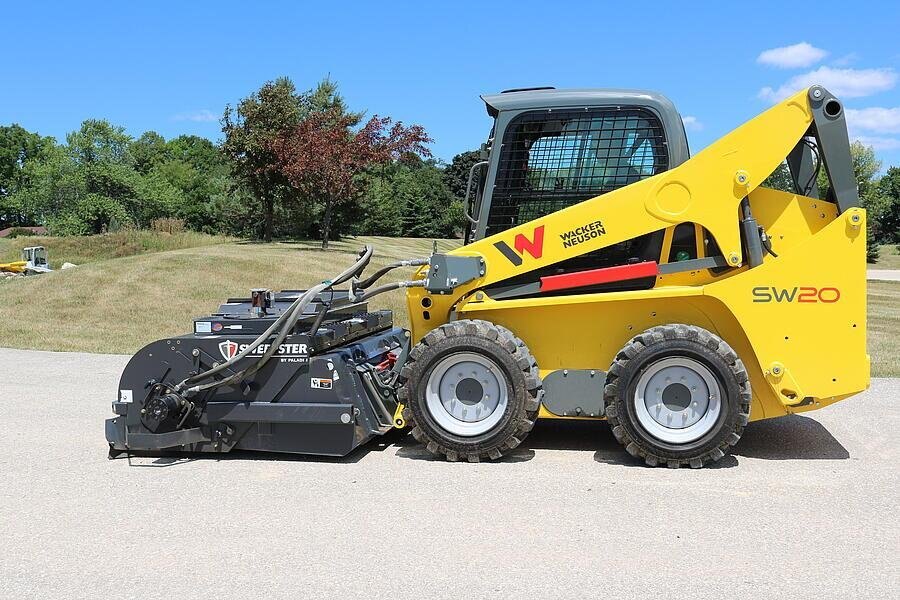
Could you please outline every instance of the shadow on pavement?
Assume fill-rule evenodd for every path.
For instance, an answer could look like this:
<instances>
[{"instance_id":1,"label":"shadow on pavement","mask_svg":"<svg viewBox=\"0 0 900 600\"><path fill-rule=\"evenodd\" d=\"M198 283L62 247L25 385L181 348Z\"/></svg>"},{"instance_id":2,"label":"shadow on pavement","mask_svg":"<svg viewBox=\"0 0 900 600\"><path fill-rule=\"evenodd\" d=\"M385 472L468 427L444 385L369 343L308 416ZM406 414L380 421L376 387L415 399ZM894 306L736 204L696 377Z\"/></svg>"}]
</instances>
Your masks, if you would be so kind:
<instances>
[{"instance_id":1,"label":"shadow on pavement","mask_svg":"<svg viewBox=\"0 0 900 600\"><path fill-rule=\"evenodd\" d=\"M151 467L156 468L177 466L197 461L228 461L232 460L261 461L299 462L345 464L352 464L360 461L371 452L380 452L392 447L399 446L402 439L406 437L406 431L392 430L382 437L356 449L345 457L338 457L318 456L238 450L223 454L210 453L164 452L142 452L136 451L129 454L123 454L113 460L128 460L129 466L137 468ZM138 463L132 462L131 458L153 458L153 462L147 463L142 462Z\"/></svg>"},{"instance_id":2,"label":"shadow on pavement","mask_svg":"<svg viewBox=\"0 0 900 600\"><path fill-rule=\"evenodd\" d=\"M789 415L783 417L755 422L748 425L739 443L733 450L733 454L743 457L771 460L814 460L819 459L842 460L848 459L850 455L846 448L819 422L811 418L798 415Z\"/></svg>"},{"instance_id":3,"label":"shadow on pavement","mask_svg":"<svg viewBox=\"0 0 900 600\"><path fill-rule=\"evenodd\" d=\"M819 459L842 460L850 458L849 452L823 425L811 418L797 415L750 423L747 427L741 440L728 456L705 468L730 468L739 465L739 457L769 460L815 460ZM534 458L537 450L555 450L593 452L593 459L597 462L610 465L645 467L644 462L631 456L615 440L606 421L582 421L540 420L521 446L498 463L526 462ZM344 457L326 457L244 451L234 451L228 454L148 453L135 453L128 457L130 465L136 467L169 467L196 461L244 460L313 462L343 464L358 463L370 453L396 448L398 457L414 460L445 462L443 458L432 455L406 431L393 430L383 437L373 441ZM156 458L150 463L132 463L130 457L145 457Z\"/></svg>"}]
</instances>

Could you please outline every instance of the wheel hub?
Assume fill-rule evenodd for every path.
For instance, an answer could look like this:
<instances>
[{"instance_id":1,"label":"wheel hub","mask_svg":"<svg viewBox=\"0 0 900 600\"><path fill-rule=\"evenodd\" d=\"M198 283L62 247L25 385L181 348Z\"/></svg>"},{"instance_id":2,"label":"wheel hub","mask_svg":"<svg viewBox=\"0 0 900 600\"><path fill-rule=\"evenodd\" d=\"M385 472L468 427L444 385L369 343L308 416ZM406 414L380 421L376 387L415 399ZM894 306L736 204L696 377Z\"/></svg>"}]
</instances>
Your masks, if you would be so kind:
<instances>
[{"instance_id":1,"label":"wheel hub","mask_svg":"<svg viewBox=\"0 0 900 600\"><path fill-rule=\"evenodd\" d=\"M433 419L448 432L463 436L473 436L487 432L497 424L502 417L508 401L507 383L503 373L495 363L486 357L475 353L458 353L445 358L436 365L429 376L426 386L426 405Z\"/></svg>"},{"instance_id":2,"label":"wheel hub","mask_svg":"<svg viewBox=\"0 0 900 600\"><path fill-rule=\"evenodd\" d=\"M718 382L708 367L693 359L686 357L668 357L655 362L646 369L638 380L634 396L634 408L638 421L649 434L663 441L677 444L691 442L703 436L713 428L721 412L721 390Z\"/></svg>"}]
</instances>

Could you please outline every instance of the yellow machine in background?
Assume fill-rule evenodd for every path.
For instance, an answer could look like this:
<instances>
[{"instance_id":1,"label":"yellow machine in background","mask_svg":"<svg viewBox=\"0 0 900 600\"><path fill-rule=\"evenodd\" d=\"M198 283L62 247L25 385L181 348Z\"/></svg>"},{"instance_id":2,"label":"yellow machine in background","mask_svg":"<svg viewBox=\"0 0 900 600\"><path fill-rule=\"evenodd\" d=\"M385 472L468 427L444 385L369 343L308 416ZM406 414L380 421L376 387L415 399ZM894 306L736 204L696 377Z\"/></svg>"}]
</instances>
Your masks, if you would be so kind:
<instances>
[{"instance_id":1,"label":"yellow machine in background","mask_svg":"<svg viewBox=\"0 0 900 600\"><path fill-rule=\"evenodd\" d=\"M652 105L623 116L626 107L600 103L592 117L588 93L530 89L485 99L495 120L495 133L483 167L468 244L449 254L448 262L420 269L427 286L408 289L408 305L415 347L402 373L403 418L430 450L454 460L496 458L520 444L536 418L609 418L615 435L631 453L651 464L698 466L719 459L738 440L747 421L819 408L864 390L869 384L869 359L866 353L865 211L858 206L842 106L829 92L817 85L788 98L677 166L660 170L658 156L647 161L647 153L668 150L652 137ZM615 189L527 221L530 198L611 180ZM762 182L786 159L798 192L786 193L762 187ZM823 167L831 183L824 200L818 197L814 179ZM616 251L650 235L659 239L629 253ZM498 202L506 205L505 224L494 218ZM612 174L609 165L616 146L622 155ZM503 181L522 175L521 191Z\"/></svg>"},{"instance_id":2,"label":"yellow machine in background","mask_svg":"<svg viewBox=\"0 0 900 600\"><path fill-rule=\"evenodd\" d=\"M16 262L4 263L0 263L0 271L15 273L24 273L27 265L26 261L14 261Z\"/></svg>"},{"instance_id":3,"label":"yellow machine in background","mask_svg":"<svg viewBox=\"0 0 900 600\"><path fill-rule=\"evenodd\" d=\"M21 252L21 260L7 263L0 263L0 272L27 274L36 274L50 272L46 249L42 246L34 246L23 248Z\"/></svg>"}]
</instances>

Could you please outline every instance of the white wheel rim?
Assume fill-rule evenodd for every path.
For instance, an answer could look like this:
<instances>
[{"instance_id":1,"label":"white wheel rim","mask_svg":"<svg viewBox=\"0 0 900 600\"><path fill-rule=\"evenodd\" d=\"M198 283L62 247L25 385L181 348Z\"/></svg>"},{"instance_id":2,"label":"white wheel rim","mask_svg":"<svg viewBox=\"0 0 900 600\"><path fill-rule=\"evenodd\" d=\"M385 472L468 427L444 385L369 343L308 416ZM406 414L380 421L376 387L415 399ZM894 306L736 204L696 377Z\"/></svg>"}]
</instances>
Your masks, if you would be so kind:
<instances>
[{"instance_id":1,"label":"white wheel rim","mask_svg":"<svg viewBox=\"0 0 900 600\"><path fill-rule=\"evenodd\" d=\"M501 369L491 360L477 353L456 353L441 360L432 370L425 387L425 397L427 410L436 423L445 430L456 435L468 437L479 435L491 430L502 418L508 403L508 393L506 379Z\"/></svg>"},{"instance_id":2,"label":"white wheel rim","mask_svg":"<svg viewBox=\"0 0 900 600\"><path fill-rule=\"evenodd\" d=\"M633 404L638 422L652 436L664 442L675 444L689 443L702 437L712 430L722 411L722 393L719 383L709 368L694 359L680 356L665 358L655 362L645 369L637 383L633 399Z\"/></svg>"}]
</instances>

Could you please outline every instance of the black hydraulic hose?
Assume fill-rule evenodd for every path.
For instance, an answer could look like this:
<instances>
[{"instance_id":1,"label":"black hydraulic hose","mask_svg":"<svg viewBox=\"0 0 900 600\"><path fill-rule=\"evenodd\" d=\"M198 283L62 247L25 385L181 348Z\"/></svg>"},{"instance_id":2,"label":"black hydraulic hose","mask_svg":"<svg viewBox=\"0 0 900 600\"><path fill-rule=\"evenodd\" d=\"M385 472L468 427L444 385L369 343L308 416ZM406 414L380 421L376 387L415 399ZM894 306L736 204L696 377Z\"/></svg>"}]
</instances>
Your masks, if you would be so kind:
<instances>
[{"instance_id":1,"label":"black hydraulic hose","mask_svg":"<svg viewBox=\"0 0 900 600\"><path fill-rule=\"evenodd\" d=\"M364 289L369 287L388 272L394 269L404 267L429 265L429 258L418 258L416 259L404 260L392 263L378 270L365 280L355 283L353 287Z\"/></svg>"},{"instance_id":2,"label":"black hydraulic hose","mask_svg":"<svg viewBox=\"0 0 900 600\"><path fill-rule=\"evenodd\" d=\"M242 351L235 356L213 368L184 380L174 387L176 392L186 390L192 394L216 387L238 383L247 376L257 372L277 351L281 343L294 327L308 304L322 291L358 275L370 261L373 253L373 248L367 244L355 263L332 280L328 280L314 286L296 299L292 305L261 334ZM221 372L245 357L267 340L273 333L277 338L262 357L253 365L225 379L202 385L194 385L201 381Z\"/></svg>"},{"instance_id":3,"label":"black hydraulic hose","mask_svg":"<svg viewBox=\"0 0 900 600\"><path fill-rule=\"evenodd\" d=\"M815 161L816 165L814 170L806 184L802 190L797 190L806 197L811 190L813 183L817 181L822 163L817 146L805 138L801 140L811 151L815 156Z\"/></svg>"},{"instance_id":4,"label":"black hydraulic hose","mask_svg":"<svg viewBox=\"0 0 900 600\"><path fill-rule=\"evenodd\" d=\"M385 292L403 288L418 287L425 287L425 280L416 280L414 281L400 281L387 284L377 287L371 290L366 291L361 294L353 296L352 300L355 302L360 302L364 300L367 300L374 296Z\"/></svg>"}]
</instances>

